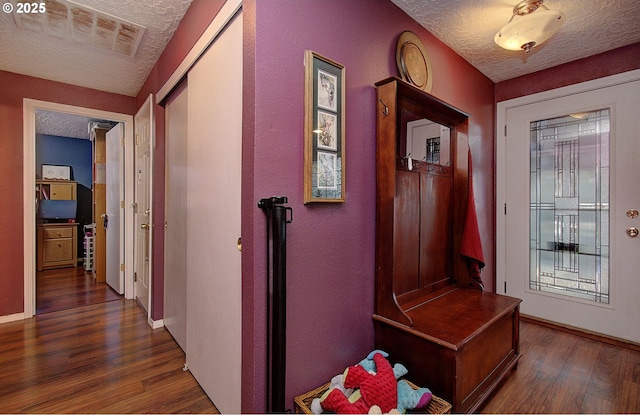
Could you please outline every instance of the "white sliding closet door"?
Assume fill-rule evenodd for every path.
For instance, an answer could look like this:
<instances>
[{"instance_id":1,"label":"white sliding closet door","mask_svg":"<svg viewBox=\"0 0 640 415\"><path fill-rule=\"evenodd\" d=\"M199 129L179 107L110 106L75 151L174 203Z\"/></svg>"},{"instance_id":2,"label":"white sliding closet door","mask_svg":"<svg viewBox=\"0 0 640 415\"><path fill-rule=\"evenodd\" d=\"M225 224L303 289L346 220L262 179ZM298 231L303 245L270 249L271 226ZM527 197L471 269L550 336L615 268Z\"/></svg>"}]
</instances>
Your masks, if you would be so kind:
<instances>
[{"instance_id":1,"label":"white sliding closet door","mask_svg":"<svg viewBox=\"0 0 640 415\"><path fill-rule=\"evenodd\" d=\"M187 220L187 366L205 391L222 413L241 413L241 254L236 245L240 236L242 119L242 16L239 12L200 59L188 73Z\"/></svg>"},{"instance_id":2,"label":"white sliding closet door","mask_svg":"<svg viewBox=\"0 0 640 415\"><path fill-rule=\"evenodd\" d=\"M165 187L166 191L165 206L165 216L164 285L164 324L181 348L186 352L186 348L187 266L187 144L188 130L187 126L188 94L187 83L183 82L171 95L167 100L165 108L166 126L165 149Z\"/></svg>"}]
</instances>

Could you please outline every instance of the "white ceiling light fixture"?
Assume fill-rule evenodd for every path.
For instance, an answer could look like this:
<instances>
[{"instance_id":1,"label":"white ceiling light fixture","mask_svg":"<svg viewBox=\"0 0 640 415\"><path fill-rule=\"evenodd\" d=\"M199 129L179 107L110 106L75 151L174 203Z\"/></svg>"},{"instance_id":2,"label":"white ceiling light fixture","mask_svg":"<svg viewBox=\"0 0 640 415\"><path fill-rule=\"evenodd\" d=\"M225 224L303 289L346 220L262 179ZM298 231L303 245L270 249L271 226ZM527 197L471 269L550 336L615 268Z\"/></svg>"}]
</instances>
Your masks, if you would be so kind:
<instances>
[{"instance_id":1,"label":"white ceiling light fixture","mask_svg":"<svg viewBox=\"0 0 640 415\"><path fill-rule=\"evenodd\" d=\"M514 7L512 16L508 23L497 32L493 40L501 47L508 50L524 50L527 54L534 47L546 41L560 29L565 19L564 13L555 10L551 10L542 4L544 0L523 0Z\"/></svg>"}]
</instances>

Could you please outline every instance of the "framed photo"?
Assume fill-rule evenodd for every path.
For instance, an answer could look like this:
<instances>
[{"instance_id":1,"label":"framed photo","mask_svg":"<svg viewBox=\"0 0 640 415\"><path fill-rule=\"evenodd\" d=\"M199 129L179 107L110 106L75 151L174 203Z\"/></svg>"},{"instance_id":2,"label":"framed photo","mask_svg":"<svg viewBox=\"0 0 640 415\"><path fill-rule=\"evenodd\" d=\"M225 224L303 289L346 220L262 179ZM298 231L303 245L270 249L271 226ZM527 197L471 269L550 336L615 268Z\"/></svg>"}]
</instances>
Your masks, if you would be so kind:
<instances>
[{"instance_id":1,"label":"framed photo","mask_svg":"<svg viewBox=\"0 0 640 415\"><path fill-rule=\"evenodd\" d=\"M319 148L337 151L337 115L323 111L318 111L317 118L318 122L317 124L319 132L315 133L317 141L317 147Z\"/></svg>"},{"instance_id":2,"label":"framed photo","mask_svg":"<svg viewBox=\"0 0 640 415\"><path fill-rule=\"evenodd\" d=\"M305 130L304 157L304 203L319 202L345 202L345 133L344 118L345 108L345 71L344 66L307 49L305 53L305 118L304 126Z\"/></svg>"}]
</instances>

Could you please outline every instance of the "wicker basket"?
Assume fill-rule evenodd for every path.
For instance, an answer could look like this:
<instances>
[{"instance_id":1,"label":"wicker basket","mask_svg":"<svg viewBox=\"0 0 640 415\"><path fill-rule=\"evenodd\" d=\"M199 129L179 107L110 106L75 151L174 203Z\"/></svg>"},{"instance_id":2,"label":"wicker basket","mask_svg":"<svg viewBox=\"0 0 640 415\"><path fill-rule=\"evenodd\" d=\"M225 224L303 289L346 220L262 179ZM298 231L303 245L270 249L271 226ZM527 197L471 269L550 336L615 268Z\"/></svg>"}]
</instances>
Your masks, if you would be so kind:
<instances>
[{"instance_id":1,"label":"wicker basket","mask_svg":"<svg viewBox=\"0 0 640 415\"><path fill-rule=\"evenodd\" d=\"M294 399L296 413L313 414L310 408L314 398L320 398L329 388L330 384L327 383L313 390L302 395L296 396ZM446 401L434 395L426 408L420 411L420 413L439 414L449 414L451 411L452 405ZM413 389L417 389L419 387L408 381L407 382Z\"/></svg>"}]
</instances>

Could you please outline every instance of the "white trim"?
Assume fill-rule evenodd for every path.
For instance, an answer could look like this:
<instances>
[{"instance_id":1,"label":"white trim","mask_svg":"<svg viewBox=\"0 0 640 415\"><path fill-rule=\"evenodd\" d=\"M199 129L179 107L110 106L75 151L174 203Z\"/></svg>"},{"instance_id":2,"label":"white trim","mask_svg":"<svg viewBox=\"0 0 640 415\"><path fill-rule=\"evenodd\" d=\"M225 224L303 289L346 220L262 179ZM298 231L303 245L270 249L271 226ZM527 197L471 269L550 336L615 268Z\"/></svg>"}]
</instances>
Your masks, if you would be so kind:
<instances>
[{"instance_id":1,"label":"white trim","mask_svg":"<svg viewBox=\"0 0 640 415\"><path fill-rule=\"evenodd\" d=\"M507 156L506 151L507 138L504 133L507 121L507 111L512 108L536 103L572 95L596 90L640 80L640 69L614 75L525 96L503 101L497 103L496 112L496 289L496 293L505 293L504 286L506 279L506 245L507 241L506 228L506 216L504 212L506 200L506 170L505 161Z\"/></svg>"},{"instance_id":2,"label":"white trim","mask_svg":"<svg viewBox=\"0 0 640 415\"><path fill-rule=\"evenodd\" d=\"M16 321L22 320L26 319L24 313L17 313L10 315L0 316L0 324Z\"/></svg>"},{"instance_id":3,"label":"white trim","mask_svg":"<svg viewBox=\"0 0 640 415\"><path fill-rule=\"evenodd\" d=\"M181 80L223 29L227 26L227 24L235 15L242 6L242 0L227 0L221 9L202 35L186 56L178 67L156 94L157 102L162 102L172 90Z\"/></svg>"},{"instance_id":4,"label":"white trim","mask_svg":"<svg viewBox=\"0 0 640 415\"><path fill-rule=\"evenodd\" d=\"M164 327L164 319L157 320L153 320L150 315L148 318L148 323L153 330Z\"/></svg>"},{"instance_id":5,"label":"white trim","mask_svg":"<svg viewBox=\"0 0 640 415\"><path fill-rule=\"evenodd\" d=\"M23 227L24 249L24 318L31 318L35 313L36 269L35 265L36 251L35 202L34 198L35 168L35 113L37 109L88 116L103 119L107 119L125 123L125 156L133 154L133 116L125 114L86 108L57 103L24 98L23 103L23 200L24 222ZM125 206L129 211L125 219L131 228L133 216L133 210L130 198L125 201ZM133 183L133 165L125 166L125 183ZM133 280L133 267L125 267L125 282L129 278ZM133 289L128 289L128 284L125 284L125 298L133 298ZM131 263L129 258L125 258L125 263ZM128 196L133 192L127 192Z\"/></svg>"},{"instance_id":6,"label":"white trim","mask_svg":"<svg viewBox=\"0 0 640 415\"><path fill-rule=\"evenodd\" d=\"M153 203L154 185L154 165L155 147L156 141L155 136L156 132L154 107L155 103L154 96L152 92L140 107L134 117L135 123L140 124L139 118L144 118L148 112L149 120L149 138L150 142L149 147L149 175L148 179L149 183L149 219L149 244L148 248L149 262L149 282L146 308L149 320L151 318L153 305L153 294L152 290L153 284L153 252L154 230L154 207ZM138 247L136 247L134 242L134 263L134 272L137 272L135 258L138 254ZM134 160L135 165L137 162L137 156ZM136 143L136 151L139 151L138 147ZM134 222L133 228L137 230ZM139 201L134 199L134 204ZM134 288L135 293L135 283L133 283ZM135 242L135 230L134 233L134 240ZM136 165L133 170L137 169Z\"/></svg>"}]
</instances>

